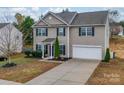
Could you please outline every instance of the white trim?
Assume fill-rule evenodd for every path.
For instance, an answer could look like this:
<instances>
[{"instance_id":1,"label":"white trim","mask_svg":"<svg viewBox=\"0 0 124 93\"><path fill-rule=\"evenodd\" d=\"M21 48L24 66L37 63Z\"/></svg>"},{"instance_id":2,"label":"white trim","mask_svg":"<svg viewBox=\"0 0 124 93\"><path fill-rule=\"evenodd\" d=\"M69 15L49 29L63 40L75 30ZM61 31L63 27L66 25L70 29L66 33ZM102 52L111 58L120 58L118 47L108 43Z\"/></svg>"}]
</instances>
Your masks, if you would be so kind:
<instances>
[{"instance_id":1,"label":"white trim","mask_svg":"<svg viewBox=\"0 0 124 93\"><path fill-rule=\"evenodd\" d=\"M74 19L77 14L76 12L70 21L69 24L71 24L72 23Z\"/></svg>"},{"instance_id":2,"label":"white trim","mask_svg":"<svg viewBox=\"0 0 124 93\"><path fill-rule=\"evenodd\" d=\"M44 44L42 42L42 58L44 58Z\"/></svg>"},{"instance_id":3,"label":"white trim","mask_svg":"<svg viewBox=\"0 0 124 93\"><path fill-rule=\"evenodd\" d=\"M104 45L105 51L106 53L107 44L106 46L108 39L106 42L107 36L107 28L106 27L108 23L109 14L108 14L106 19L105 30L105 38L104 36L105 43L104 41L105 45L104 43L105 47Z\"/></svg>"},{"instance_id":4,"label":"white trim","mask_svg":"<svg viewBox=\"0 0 124 93\"><path fill-rule=\"evenodd\" d=\"M68 25L69 24L57 16L52 12L50 12L51 14L57 18L64 23Z\"/></svg>"},{"instance_id":5,"label":"white trim","mask_svg":"<svg viewBox=\"0 0 124 93\"><path fill-rule=\"evenodd\" d=\"M91 29L94 27L92 26L87 26L83 27L83 26L79 28L84 28L85 30L86 35L82 35L82 34L79 36L86 36L84 37L94 36L91 34L92 35L88 35L88 28L92 28ZM94 30L90 30L92 31ZM95 33L96 32L94 32L94 33ZM93 33L93 32L92 32L92 33Z\"/></svg>"},{"instance_id":6,"label":"white trim","mask_svg":"<svg viewBox=\"0 0 124 93\"><path fill-rule=\"evenodd\" d=\"M107 24L86 24L82 25L69 25L70 27L73 26L105 26Z\"/></svg>"},{"instance_id":7,"label":"white trim","mask_svg":"<svg viewBox=\"0 0 124 93\"><path fill-rule=\"evenodd\" d=\"M51 60L53 57L52 55L53 53L52 49L53 51L52 46L52 42L50 45L51 48L50 49L51 53L50 56Z\"/></svg>"},{"instance_id":8,"label":"white trim","mask_svg":"<svg viewBox=\"0 0 124 93\"><path fill-rule=\"evenodd\" d=\"M36 23L31 26L33 27L37 27L35 25L39 23L41 21L47 25L49 26L50 24L46 22L44 22L46 21L42 19L37 22L34 22Z\"/></svg>"},{"instance_id":9,"label":"white trim","mask_svg":"<svg viewBox=\"0 0 124 93\"><path fill-rule=\"evenodd\" d=\"M91 47L94 48L92 47L97 48L102 48L102 46L92 45L72 45L72 47Z\"/></svg>"},{"instance_id":10,"label":"white trim","mask_svg":"<svg viewBox=\"0 0 124 93\"><path fill-rule=\"evenodd\" d=\"M60 43L59 45L66 45L64 43Z\"/></svg>"},{"instance_id":11,"label":"white trim","mask_svg":"<svg viewBox=\"0 0 124 93\"><path fill-rule=\"evenodd\" d=\"M68 27L66 26L70 27L74 27L87 26L105 26L105 24L93 24L81 25L61 25L57 24L60 26ZM33 26L36 27L57 27L59 26L55 26L49 25L51 26Z\"/></svg>"}]
</instances>

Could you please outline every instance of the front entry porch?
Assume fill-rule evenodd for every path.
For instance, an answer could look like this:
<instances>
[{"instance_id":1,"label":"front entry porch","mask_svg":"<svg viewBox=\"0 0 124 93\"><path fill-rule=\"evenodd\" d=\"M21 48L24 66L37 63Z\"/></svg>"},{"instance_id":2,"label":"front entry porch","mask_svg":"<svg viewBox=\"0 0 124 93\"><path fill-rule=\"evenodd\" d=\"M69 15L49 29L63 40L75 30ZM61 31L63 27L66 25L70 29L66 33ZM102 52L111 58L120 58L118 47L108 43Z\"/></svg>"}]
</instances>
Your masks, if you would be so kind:
<instances>
[{"instance_id":1,"label":"front entry porch","mask_svg":"<svg viewBox=\"0 0 124 93\"><path fill-rule=\"evenodd\" d=\"M42 48L42 58L46 58L46 57L50 59L54 58L54 46L55 38L48 38L43 41L42 42L43 47Z\"/></svg>"}]
</instances>

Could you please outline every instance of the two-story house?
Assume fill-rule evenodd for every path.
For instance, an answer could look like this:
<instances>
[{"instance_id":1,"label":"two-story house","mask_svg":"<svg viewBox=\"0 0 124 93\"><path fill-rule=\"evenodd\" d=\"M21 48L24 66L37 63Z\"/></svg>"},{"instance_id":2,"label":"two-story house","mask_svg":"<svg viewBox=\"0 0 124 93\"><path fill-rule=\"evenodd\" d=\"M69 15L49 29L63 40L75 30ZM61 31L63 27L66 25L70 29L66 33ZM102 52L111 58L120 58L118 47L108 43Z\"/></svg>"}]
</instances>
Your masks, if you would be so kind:
<instances>
[{"instance_id":1,"label":"two-story house","mask_svg":"<svg viewBox=\"0 0 124 93\"><path fill-rule=\"evenodd\" d=\"M5 57L8 50L8 48L11 52L12 54L12 52L15 53L21 53L22 52L23 42L23 38L22 40L23 35L22 32L19 31L13 24L9 23L0 23L0 58Z\"/></svg>"},{"instance_id":2,"label":"two-story house","mask_svg":"<svg viewBox=\"0 0 124 93\"><path fill-rule=\"evenodd\" d=\"M89 59L95 59L100 60L104 58L106 50L109 46L109 28L108 15L108 11L103 11L89 12L81 13L66 11L62 11L64 12L57 13L49 12L39 21L33 25L33 38L34 36L33 49L36 50L42 50L43 54L42 56L44 57L48 57L53 58L54 51L54 47L53 45L55 41L55 38L58 36L59 41L60 45L60 50L61 56L63 56L69 58Z\"/></svg>"}]
</instances>

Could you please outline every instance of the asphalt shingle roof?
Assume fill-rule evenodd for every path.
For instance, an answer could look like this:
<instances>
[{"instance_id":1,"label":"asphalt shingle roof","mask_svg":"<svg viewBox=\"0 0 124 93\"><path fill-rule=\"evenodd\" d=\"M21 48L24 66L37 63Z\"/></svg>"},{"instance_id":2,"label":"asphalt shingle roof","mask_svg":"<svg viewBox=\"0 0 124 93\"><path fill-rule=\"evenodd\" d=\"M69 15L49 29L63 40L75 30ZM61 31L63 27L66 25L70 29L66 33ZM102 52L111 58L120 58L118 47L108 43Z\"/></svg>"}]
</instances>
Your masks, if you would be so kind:
<instances>
[{"instance_id":1,"label":"asphalt shingle roof","mask_svg":"<svg viewBox=\"0 0 124 93\"><path fill-rule=\"evenodd\" d=\"M54 41L56 39L54 38L48 38L43 41L41 42L45 42L49 43Z\"/></svg>"},{"instance_id":2,"label":"asphalt shingle roof","mask_svg":"<svg viewBox=\"0 0 124 93\"><path fill-rule=\"evenodd\" d=\"M83 25L89 25L100 24L101 25L106 23L106 20L108 15L108 11L102 11L88 12L81 13L66 11L65 11L58 13L53 13L52 11L52 13L62 20L64 21L70 25L78 25L76 26L80 25L78 26Z\"/></svg>"},{"instance_id":3,"label":"asphalt shingle roof","mask_svg":"<svg viewBox=\"0 0 124 93\"><path fill-rule=\"evenodd\" d=\"M72 12L64 11L65 12L55 13L59 18L60 18L66 22L69 23L72 19L74 16L76 12Z\"/></svg>"},{"instance_id":4,"label":"asphalt shingle roof","mask_svg":"<svg viewBox=\"0 0 124 93\"><path fill-rule=\"evenodd\" d=\"M9 24L10 23L0 23L0 29Z\"/></svg>"},{"instance_id":5,"label":"asphalt shingle roof","mask_svg":"<svg viewBox=\"0 0 124 93\"><path fill-rule=\"evenodd\" d=\"M80 25L93 24L105 24L107 18L108 12L109 11L99 11L95 12L90 12L82 13L78 13L71 24L72 25Z\"/></svg>"}]
</instances>

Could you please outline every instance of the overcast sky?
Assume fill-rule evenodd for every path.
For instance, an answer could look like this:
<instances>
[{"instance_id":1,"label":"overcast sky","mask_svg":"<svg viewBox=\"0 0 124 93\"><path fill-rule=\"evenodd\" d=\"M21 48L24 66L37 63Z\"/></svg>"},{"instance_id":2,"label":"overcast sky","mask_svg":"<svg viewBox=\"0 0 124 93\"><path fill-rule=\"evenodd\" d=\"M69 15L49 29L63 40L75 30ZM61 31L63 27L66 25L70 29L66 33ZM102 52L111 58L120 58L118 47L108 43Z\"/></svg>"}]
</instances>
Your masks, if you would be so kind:
<instances>
[{"instance_id":1,"label":"overcast sky","mask_svg":"<svg viewBox=\"0 0 124 93\"><path fill-rule=\"evenodd\" d=\"M64 9L65 9L67 8L63 8L53 7L54 8L50 7L52 8L48 7L27 7L29 8L24 7L18 8L20 7L16 8L18 7L13 7L9 8L3 7L4 8L0 8L0 17L3 17L3 15L9 14L10 19L13 20L14 20L14 16L16 13L20 13L27 16L30 16L36 20L38 20L38 19L41 14L45 14L49 11L56 12L60 12ZM120 20L124 20L124 8L113 8L99 7L72 7L67 9L71 10L69 11L85 12L94 11L98 11L111 9L112 10L118 10L120 15Z\"/></svg>"}]
</instances>

